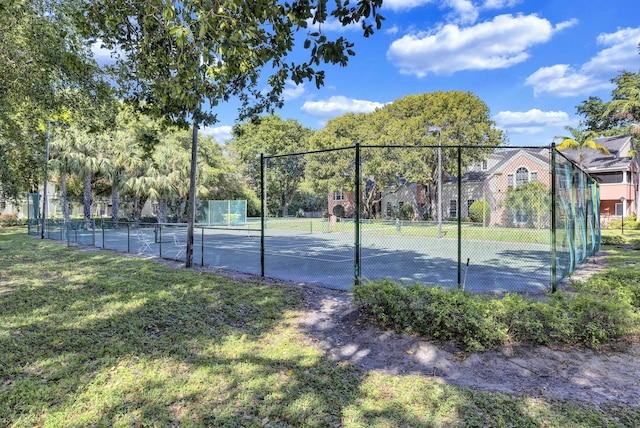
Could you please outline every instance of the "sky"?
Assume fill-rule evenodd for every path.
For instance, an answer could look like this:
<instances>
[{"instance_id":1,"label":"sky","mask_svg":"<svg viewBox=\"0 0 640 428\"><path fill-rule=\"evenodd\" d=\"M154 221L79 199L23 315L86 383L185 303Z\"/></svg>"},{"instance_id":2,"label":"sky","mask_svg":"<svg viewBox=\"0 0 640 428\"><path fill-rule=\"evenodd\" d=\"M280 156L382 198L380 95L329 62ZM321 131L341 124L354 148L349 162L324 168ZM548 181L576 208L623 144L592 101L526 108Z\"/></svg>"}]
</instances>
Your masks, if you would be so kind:
<instances>
[{"instance_id":1,"label":"sky","mask_svg":"<svg viewBox=\"0 0 640 428\"><path fill-rule=\"evenodd\" d=\"M345 37L355 43L356 57L351 57L346 67L325 66L325 85L318 90L312 81L297 86L290 82L285 89L285 106L276 113L285 119L294 119L311 129L321 129L332 118L348 113L370 112L405 96L437 91L455 90L473 93L486 103L497 126L505 131L510 146L547 146L559 135L568 135L565 126L579 126L576 107L591 96L598 96L604 101L611 100L612 79L624 71L640 72L640 0L585 1L564 0L384 0L380 12L385 18L382 29L365 40L359 26L340 27L336 22L325 23L322 28L329 38ZM231 103L216 107L219 123L201 131L222 142L229 139L232 126L236 123L237 107Z\"/></svg>"}]
</instances>

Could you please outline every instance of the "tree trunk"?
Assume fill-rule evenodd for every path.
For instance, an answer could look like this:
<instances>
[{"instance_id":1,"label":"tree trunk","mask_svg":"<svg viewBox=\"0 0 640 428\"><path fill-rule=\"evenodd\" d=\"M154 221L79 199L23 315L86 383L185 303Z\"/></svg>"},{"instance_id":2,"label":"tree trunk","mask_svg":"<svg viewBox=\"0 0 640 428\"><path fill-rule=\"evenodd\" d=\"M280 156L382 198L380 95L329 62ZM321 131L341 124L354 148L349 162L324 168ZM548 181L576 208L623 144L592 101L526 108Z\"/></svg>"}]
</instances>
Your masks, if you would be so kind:
<instances>
[{"instance_id":1,"label":"tree trunk","mask_svg":"<svg viewBox=\"0 0 640 428\"><path fill-rule=\"evenodd\" d=\"M83 190L84 198L83 203L84 201L84 221L85 229L91 229L91 189L92 173L85 174Z\"/></svg>"},{"instance_id":2,"label":"tree trunk","mask_svg":"<svg viewBox=\"0 0 640 428\"><path fill-rule=\"evenodd\" d=\"M167 221L167 201L163 199L159 199L161 200L158 200L158 210L157 214L158 222L161 223L166 223Z\"/></svg>"},{"instance_id":3,"label":"tree trunk","mask_svg":"<svg viewBox=\"0 0 640 428\"><path fill-rule=\"evenodd\" d=\"M118 202L119 194L118 189L116 184L112 184L111 189L112 212L112 218L114 222L116 227L118 226L119 210Z\"/></svg>"},{"instance_id":4,"label":"tree trunk","mask_svg":"<svg viewBox=\"0 0 640 428\"><path fill-rule=\"evenodd\" d=\"M67 181L65 173L61 173L60 178L60 185L61 195L62 207L63 221L68 224L69 221L69 211L67 195Z\"/></svg>"}]
</instances>

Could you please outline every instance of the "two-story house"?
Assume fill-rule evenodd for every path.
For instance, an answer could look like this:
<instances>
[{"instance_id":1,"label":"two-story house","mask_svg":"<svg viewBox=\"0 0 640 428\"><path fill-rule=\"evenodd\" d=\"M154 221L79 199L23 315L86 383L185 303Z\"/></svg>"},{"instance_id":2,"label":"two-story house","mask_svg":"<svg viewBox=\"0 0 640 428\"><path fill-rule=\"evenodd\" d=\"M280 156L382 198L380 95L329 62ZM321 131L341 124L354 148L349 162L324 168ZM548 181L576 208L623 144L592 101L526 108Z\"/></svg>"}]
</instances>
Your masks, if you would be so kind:
<instances>
[{"instance_id":1,"label":"two-story house","mask_svg":"<svg viewBox=\"0 0 640 428\"><path fill-rule=\"evenodd\" d=\"M604 154L600 151L586 148L582 150L582 167L600 183L600 205L601 221L605 223L612 218L619 218L638 212L639 189L638 185L639 181L638 174L640 160L636 150L637 142L634 137L627 135L595 139L596 143L604 147L609 151L609 155ZM580 150L568 149L561 151L564 155L578 163L580 162Z\"/></svg>"}]
</instances>

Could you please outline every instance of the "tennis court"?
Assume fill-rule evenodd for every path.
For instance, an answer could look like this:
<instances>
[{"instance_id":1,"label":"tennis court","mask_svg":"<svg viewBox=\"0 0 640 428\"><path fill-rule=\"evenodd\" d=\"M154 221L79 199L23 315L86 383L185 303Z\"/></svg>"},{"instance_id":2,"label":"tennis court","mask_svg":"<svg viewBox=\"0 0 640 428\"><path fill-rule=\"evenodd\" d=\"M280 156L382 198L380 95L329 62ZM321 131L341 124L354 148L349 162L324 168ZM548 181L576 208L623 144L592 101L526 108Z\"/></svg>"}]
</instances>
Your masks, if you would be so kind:
<instances>
[{"instance_id":1,"label":"tennis court","mask_svg":"<svg viewBox=\"0 0 640 428\"><path fill-rule=\"evenodd\" d=\"M459 282L466 290L483 293L500 292L544 292L549 289L551 256L550 245L539 242L522 242L491 239L498 234L496 230L463 230L463 236L468 235L461 243L461 264L459 269L457 229L449 224L442 227L440 239L435 224L404 223L400 228L393 222L362 223L361 232L360 274L363 279L388 278L399 281L416 282L447 287L457 287ZM267 221L264 240L264 256L265 276L292 281L310 283L338 289L348 289L354 284L355 266L354 224L345 223L329 231L329 225L319 220ZM261 275L261 232L255 222L238 227L210 227L196 226L194 231L193 262L197 264ZM98 229L91 233L85 230L77 242L120 251L145 254L178 260L185 259L186 224L143 224L136 226L122 225L118 227ZM544 240L549 231L542 231L537 240Z\"/></svg>"}]
</instances>

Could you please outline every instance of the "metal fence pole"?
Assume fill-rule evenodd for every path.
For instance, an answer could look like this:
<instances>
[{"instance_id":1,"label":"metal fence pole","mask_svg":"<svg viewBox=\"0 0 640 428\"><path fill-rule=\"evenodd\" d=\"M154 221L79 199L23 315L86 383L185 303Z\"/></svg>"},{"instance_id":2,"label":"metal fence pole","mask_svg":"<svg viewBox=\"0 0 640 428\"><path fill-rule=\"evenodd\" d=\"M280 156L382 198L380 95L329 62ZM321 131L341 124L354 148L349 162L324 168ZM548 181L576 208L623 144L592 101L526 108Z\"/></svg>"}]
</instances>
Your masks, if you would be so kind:
<instances>
[{"instance_id":1,"label":"metal fence pole","mask_svg":"<svg viewBox=\"0 0 640 428\"><path fill-rule=\"evenodd\" d=\"M160 224L159 223L156 227L158 228L159 240L159 257L162 258L162 225Z\"/></svg>"},{"instance_id":2,"label":"metal fence pole","mask_svg":"<svg viewBox=\"0 0 640 428\"><path fill-rule=\"evenodd\" d=\"M204 247L205 249L204 242L204 227L202 227L201 230L201 266L204 266Z\"/></svg>"},{"instance_id":3,"label":"metal fence pole","mask_svg":"<svg viewBox=\"0 0 640 428\"><path fill-rule=\"evenodd\" d=\"M556 251L557 241L556 231L557 227L556 212L556 199L557 195L556 182L556 154L555 141L551 145L551 190L551 288L552 292L555 292L557 288L557 283L556 279L557 273L557 255Z\"/></svg>"},{"instance_id":4,"label":"metal fence pole","mask_svg":"<svg viewBox=\"0 0 640 428\"><path fill-rule=\"evenodd\" d=\"M102 247L104 250L105 246L105 233L104 220L101 221L102 233Z\"/></svg>"},{"instance_id":5,"label":"metal fence pole","mask_svg":"<svg viewBox=\"0 0 640 428\"><path fill-rule=\"evenodd\" d=\"M264 164L265 160L264 153L260 153L260 189L261 209L260 207L261 215L261 224L260 253L261 277L264 278L265 276L265 217L266 197L265 186L266 186L265 179L265 166Z\"/></svg>"},{"instance_id":6,"label":"metal fence pole","mask_svg":"<svg viewBox=\"0 0 640 428\"><path fill-rule=\"evenodd\" d=\"M360 230L360 212L362 195L361 194L361 177L360 164L361 160L360 149L360 143L355 141L355 221L355 237L354 260L354 286L358 286L360 284L361 276L361 253Z\"/></svg>"},{"instance_id":7,"label":"metal fence pole","mask_svg":"<svg viewBox=\"0 0 640 428\"><path fill-rule=\"evenodd\" d=\"M462 243L462 230L461 223L462 219L461 214L461 201L462 193L461 189L462 185L462 179L461 156L461 149L458 145L457 152L457 161L458 177L457 200L457 223L458 234L457 251L458 255L457 272L457 282L459 290L462 286L461 279L462 257L461 241Z\"/></svg>"},{"instance_id":8,"label":"metal fence pole","mask_svg":"<svg viewBox=\"0 0 640 428\"><path fill-rule=\"evenodd\" d=\"M131 224L127 223L127 253L129 253L131 252L130 245L130 225Z\"/></svg>"}]
</instances>

